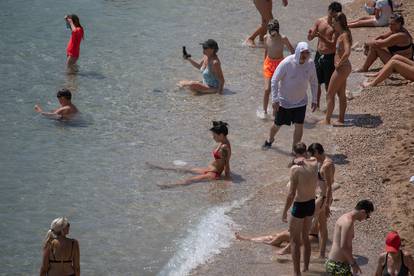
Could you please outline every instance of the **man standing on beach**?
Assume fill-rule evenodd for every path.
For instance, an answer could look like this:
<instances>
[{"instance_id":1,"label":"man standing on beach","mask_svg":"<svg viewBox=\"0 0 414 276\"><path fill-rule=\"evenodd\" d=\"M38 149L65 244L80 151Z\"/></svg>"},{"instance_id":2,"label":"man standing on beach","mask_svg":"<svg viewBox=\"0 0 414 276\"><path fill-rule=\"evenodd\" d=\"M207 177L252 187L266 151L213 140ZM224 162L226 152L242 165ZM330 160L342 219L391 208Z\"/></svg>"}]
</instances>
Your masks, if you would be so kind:
<instances>
[{"instance_id":1,"label":"man standing on beach","mask_svg":"<svg viewBox=\"0 0 414 276\"><path fill-rule=\"evenodd\" d=\"M264 149L269 149L274 141L274 138L282 125L291 125L292 122L295 126L293 138L293 143L292 147L301 141L303 133L303 125L305 117L308 100L307 93L308 83L310 83L312 95L312 112L316 110L317 102L317 87L316 72L314 63L310 58L309 45L305 42L299 42L293 55L288 56L280 63L272 77L271 83L272 101L273 113L275 120L270 130L269 138L262 147Z\"/></svg>"},{"instance_id":2,"label":"man standing on beach","mask_svg":"<svg viewBox=\"0 0 414 276\"><path fill-rule=\"evenodd\" d=\"M282 222L287 222L287 213L292 204L291 217L289 223L290 241L294 272L294 276L301 276L300 265L300 253L301 243L303 243L304 249L304 265L303 270L308 272L311 252L311 247L308 235L310 230L312 219L315 209L315 195L318 177L318 167L316 158L307 159L299 157L295 159L295 164L290 169L290 179L289 192L286 201L282 217ZM299 143L294 146L294 153L303 157L306 153L306 146L302 147L303 143Z\"/></svg>"},{"instance_id":3,"label":"man standing on beach","mask_svg":"<svg viewBox=\"0 0 414 276\"><path fill-rule=\"evenodd\" d=\"M354 236L354 221L362 221L368 219L374 210L374 207L372 202L368 200L360 200L353 210L343 215L336 221L333 238L332 242L333 242L330 253L325 265L327 274L330 275L352 276L362 272L352 255L352 243Z\"/></svg>"},{"instance_id":4,"label":"man standing on beach","mask_svg":"<svg viewBox=\"0 0 414 276\"><path fill-rule=\"evenodd\" d=\"M342 11L342 5L339 3L334 1L329 5L328 10L328 15L317 20L314 25L309 31L307 37L309 41L313 40L316 37L318 37L317 51L314 60L315 65L317 74L318 82L318 88L317 107L320 108L321 84L324 83L325 85L325 91L328 91L328 88L331 76L335 69L334 63L334 59L336 48L336 38L334 29L332 25L332 20L336 15Z\"/></svg>"},{"instance_id":5,"label":"man standing on beach","mask_svg":"<svg viewBox=\"0 0 414 276\"><path fill-rule=\"evenodd\" d=\"M330 215L330 206L332 202L332 186L334 181L335 167L333 160L325 155L324 149L322 145L318 143L314 143L309 146L307 150L309 154L317 160L319 169L318 174L318 184L320 192L316 200L316 204L315 217L313 222L313 226L311 230L311 235L318 236L318 231L320 234L319 244L320 250L320 258L323 259L325 258L326 245L328 237L327 220Z\"/></svg>"}]
</instances>

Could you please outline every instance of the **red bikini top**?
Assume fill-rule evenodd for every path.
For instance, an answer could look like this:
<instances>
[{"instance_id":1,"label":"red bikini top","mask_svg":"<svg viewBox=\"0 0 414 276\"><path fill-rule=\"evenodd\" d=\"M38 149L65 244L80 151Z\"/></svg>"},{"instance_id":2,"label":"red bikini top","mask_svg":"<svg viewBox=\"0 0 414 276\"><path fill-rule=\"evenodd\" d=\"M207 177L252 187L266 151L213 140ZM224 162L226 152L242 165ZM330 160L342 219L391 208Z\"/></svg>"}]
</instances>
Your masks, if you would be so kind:
<instances>
[{"instance_id":1,"label":"red bikini top","mask_svg":"<svg viewBox=\"0 0 414 276\"><path fill-rule=\"evenodd\" d=\"M214 152L212 152L214 159L218 160L216 159L221 159L220 150L219 152L220 147L218 148L212 151Z\"/></svg>"}]
</instances>

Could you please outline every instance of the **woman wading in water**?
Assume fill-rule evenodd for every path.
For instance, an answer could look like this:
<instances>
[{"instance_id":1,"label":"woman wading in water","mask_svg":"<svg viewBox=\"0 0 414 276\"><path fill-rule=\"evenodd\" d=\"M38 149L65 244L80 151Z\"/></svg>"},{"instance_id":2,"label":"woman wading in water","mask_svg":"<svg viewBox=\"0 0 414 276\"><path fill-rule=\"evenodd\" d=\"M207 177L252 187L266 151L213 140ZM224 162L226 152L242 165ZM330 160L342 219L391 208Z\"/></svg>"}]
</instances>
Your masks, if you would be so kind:
<instances>
[{"instance_id":1,"label":"woman wading in water","mask_svg":"<svg viewBox=\"0 0 414 276\"><path fill-rule=\"evenodd\" d=\"M219 179L223 172L226 178L230 178L230 168L231 146L229 141L227 138L228 132L227 123L220 121L213 121L213 127L209 130L213 133L213 138L218 144L212 153L214 160L210 163L208 167L196 168L180 168L174 167L172 168L155 165L147 163L150 167L163 170L168 170L187 173L191 173L196 175L174 184L158 185L161 188L171 188L177 186L184 185L188 185L193 183L207 181L211 181Z\"/></svg>"},{"instance_id":2,"label":"woman wading in water","mask_svg":"<svg viewBox=\"0 0 414 276\"><path fill-rule=\"evenodd\" d=\"M65 16L65 19L68 27L71 31L71 36L66 49L67 55L67 67L68 73L74 73L77 71L76 64L80 54L80 47L81 41L84 37L84 30L80 23L78 16L74 14Z\"/></svg>"},{"instance_id":3,"label":"woman wading in water","mask_svg":"<svg viewBox=\"0 0 414 276\"><path fill-rule=\"evenodd\" d=\"M70 239L65 236L69 234L70 225L66 217L60 217L53 220L53 221L46 235L43 248L43 256L42 265L40 271L40 276L80 276L80 258L78 241L74 239Z\"/></svg>"},{"instance_id":4,"label":"woman wading in water","mask_svg":"<svg viewBox=\"0 0 414 276\"><path fill-rule=\"evenodd\" d=\"M335 32L334 36L338 36L336 47L336 51L334 59L335 70L331 77L327 93L327 106L326 117L322 124L331 124L331 119L335 106L335 96L338 95L339 101L339 115L338 122L334 125L344 125L344 118L347 105L346 92L346 82L348 77L351 72L352 68L349 58L351 52L352 36L347 24L347 20L345 14L339 13L333 20ZM326 38L319 36L322 39L332 43L334 40L331 41Z\"/></svg>"}]
</instances>

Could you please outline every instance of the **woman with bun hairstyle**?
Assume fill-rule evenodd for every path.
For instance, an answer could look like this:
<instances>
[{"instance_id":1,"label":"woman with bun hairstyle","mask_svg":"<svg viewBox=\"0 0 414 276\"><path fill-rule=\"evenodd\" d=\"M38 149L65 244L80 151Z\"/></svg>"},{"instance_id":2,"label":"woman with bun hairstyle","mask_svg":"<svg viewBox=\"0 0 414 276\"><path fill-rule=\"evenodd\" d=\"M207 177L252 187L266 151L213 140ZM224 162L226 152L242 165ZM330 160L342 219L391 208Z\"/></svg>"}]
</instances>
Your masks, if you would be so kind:
<instances>
[{"instance_id":1,"label":"woman with bun hairstyle","mask_svg":"<svg viewBox=\"0 0 414 276\"><path fill-rule=\"evenodd\" d=\"M46 235L43 246L43 258L39 276L80 276L80 260L79 245L77 240L68 238L65 236L69 234L70 222L64 217L59 217L52 221L50 228Z\"/></svg>"},{"instance_id":2,"label":"woman with bun hairstyle","mask_svg":"<svg viewBox=\"0 0 414 276\"><path fill-rule=\"evenodd\" d=\"M212 132L213 138L218 144L212 152L214 160L206 167L196 168L179 168L175 167L171 168L154 165L147 163L150 167L163 170L168 170L180 172L196 174L194 176L186 179L177 183L171 184L161 185L157 185L161 188L169 188L182 185L188 185L193 183L207 181L211 181L219 179L224 172L225 178L230 179L230 168L231 146L229 141L227 137L228 133L227 123L220 121L212 121L213 125L210 131Z\"/></svg>"}]
</instances>

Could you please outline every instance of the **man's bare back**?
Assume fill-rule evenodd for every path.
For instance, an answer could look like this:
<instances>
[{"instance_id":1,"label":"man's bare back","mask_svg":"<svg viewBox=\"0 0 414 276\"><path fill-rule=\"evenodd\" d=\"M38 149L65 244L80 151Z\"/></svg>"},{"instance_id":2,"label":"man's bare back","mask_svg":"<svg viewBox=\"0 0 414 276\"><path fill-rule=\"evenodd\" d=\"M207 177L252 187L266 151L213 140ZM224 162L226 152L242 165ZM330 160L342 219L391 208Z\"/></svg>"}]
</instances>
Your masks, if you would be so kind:
<instances>
[{"instance_id":1,"label":"man's bare back","mask_svg":"<svg viewBox=\"0 0 414 276\"><path fill-rule=\"evenodd\" d=\"M317 164L317 160L313 158L305 160L303 165L294 165L291 169L293 173L293 177L297 179L297 186L296 195L294 200L298 202L303 202L308 201L312 199L315 199L316 195L316 189L318 180L317 176L318 168Z\"/></svg>"},{"instance_id":2,"label":"man's bare back","mask_svg":"<svg viewBox=\"0 0 414 276\"><path fill-rule=\"evenodd\" d=\"M61 119L68 119L72 118L79 112L77 108L74 104L69 104L69 105L59 108L58 109L53 112L55 112L63 118Z\"/></svg>"}]
</instances>

